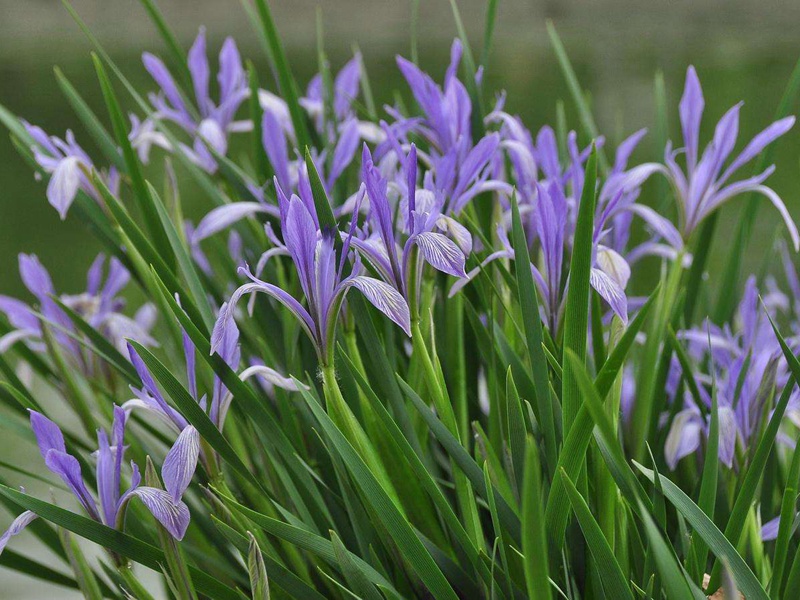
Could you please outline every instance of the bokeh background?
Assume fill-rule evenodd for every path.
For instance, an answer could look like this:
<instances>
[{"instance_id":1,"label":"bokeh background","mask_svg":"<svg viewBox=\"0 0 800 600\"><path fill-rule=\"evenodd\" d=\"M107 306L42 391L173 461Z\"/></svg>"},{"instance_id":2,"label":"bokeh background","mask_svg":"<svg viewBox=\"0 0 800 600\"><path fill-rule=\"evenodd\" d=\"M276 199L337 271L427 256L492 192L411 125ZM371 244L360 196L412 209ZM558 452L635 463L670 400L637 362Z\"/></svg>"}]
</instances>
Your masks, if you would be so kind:
<instances>
[{"instance_id":1,"label":"bokeh background","mask_svg":"<svg viewBox=\"0 0 800 600\"><path fill-rule=\"evenodd\" d=\"M793 0L671 0L664 2L633 0L501 0L486 88L508 91L507 108L521 115L531 130L555 121L557 101L564 99L571 128L579 125L545 30L546 19L554 20L584 88L589 94L598 125L612 147L630 132L655 124L654 73L661 69L666 83L671 136L678 134L677 108L687 64L696 65L707 97L703 139L710 137L717 119L736 101L745 100L740 132L747 140L770 122L792 68L800 55L800 2ZM91 154L92 147L60 93L52 72L57 64L98 114L105 114L91 60L89 44L58 0L0 0L0 103L13 112L61 137L71 127ZM316 69L316 17L321 10L327 54L337 70L357 45L361 48L377 102L392 102L394 89L409 95L394 65L395 54L409 55L411 0L271 0L274 14L299 81L303 87ZM58 291L75 292L84 288L82 277L99 248L74 216L62 223L44 197L44 184L36 182L4 132L0 136L0 293L26 297L17 273L17 253L34 251L51 271ZM137 0L76 0L72 3L115 60L142 91L153 87L140 62L141 51L163 52L161 41ZM201 24L207 27L210 52L216 52L224 37L233 34L243 55L260 69L262 85L270 75L260 44L238 0L159 0L163 12L187 49ZM420 0L419 48L422 65L440 81L447 63L449 46L456 32L448 0ZM797 220L800 215L800 126L779 142L775 157L779 169L770 181ZM766 262L778 231L776 215L766 207L760 211L745 268L758 269ZM68 597L62 590L30 585L30 581L0 569L0 598ZM709 265L713 281L715 266L721 265L742 204L738 202L725 209ZM482 43L485 0L457 0L476 52ZM198 218L209 206L188 183L182 191L188 217ZM634 157L640 160L656 159L663 152L649 136ZM0 455L14 456L0 438ZM6 527L8 516L2 516L0 527Z\"/></svg>"}]
</instances>

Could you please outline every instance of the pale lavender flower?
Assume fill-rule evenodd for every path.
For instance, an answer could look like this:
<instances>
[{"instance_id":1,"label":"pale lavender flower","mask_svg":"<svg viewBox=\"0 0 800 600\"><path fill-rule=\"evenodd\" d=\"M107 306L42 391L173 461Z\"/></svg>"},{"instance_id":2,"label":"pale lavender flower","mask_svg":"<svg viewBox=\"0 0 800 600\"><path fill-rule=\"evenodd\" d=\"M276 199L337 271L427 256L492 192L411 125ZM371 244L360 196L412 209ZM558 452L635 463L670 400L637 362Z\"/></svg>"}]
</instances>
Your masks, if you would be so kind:
<instances>
[{"instance_id":1,"label":"pale lavender flower","mask_svg":"<svg viewBox=\"0 0 800 600\"><path fill-rule=\"evenodd\" d=\"M99 430L96 468L97 498L86 487L80 463L66 448L64 437L59 427L52 421L36 411L30 410L31 426L47 468L61 479L77 499L90 518L114 529L123 530L128 503L134 498L139 498L148 510L175 539L180 540L184 537L190 518L189 509L181 499L189 482L182 475L182 448L177 445L168 453L161 471L167 491L140 485L141 477L137 465L131 461L130 485L122 492L122 471L126 417L125 410L116 406L110 436L105 430ZM0 553L11 537L18 534L37 516L30 511L25 511L14 521L9 529L0 539Z\"/></svg>"},{"instance_id":2,"label":"pale lavender flower","mask_svg":"<svg viewBox=\"0 0 800 600\"><path fill-rule=\"evenodd\" d=\"M48 201L58 212L62 220L66 218L67 213L80 190L99 202L99 195L83 170L96 170L113 193L117 193L119 185L119 174L113 166L103 174L96 169L90 157L77 143L71 130L67 130L64 140L54 136L49 136L39 127L23 121L24 127L35 143L31 148L37 163L50 177L46 194Z\"/></svg>"},{"instance_id":3,"label":"pale lavender flower","mask_svg":"<svg viewBox=\"0 0 800 600\"><path fill-rule=\"evenodd\" d=\"M176 123L194 139L191 147L181 144L181 150L194 162L209 172L215 172L218 166L211 151L223 156L227 153L229 133L252 129L252 123L245 121L235 121L236 112L249 93L247 79L236 44L230 37L225 40L220 51L217 79L219 86L219 98L217 104L212 100L209 91L210 70L206 52L206 40L205 31L202 27L188 54L188 65L193 85L194 105L188 104L168 69L160 59L147 52L142 57L145 68L161 89L158 94L150 94L149 98L156 110L154 118ZM133 136L132 144L139 150L140 157L147 158L150 146L154 144L170 149L166 139L154 135L152 122L133 120L134 130L139 135Z\"/></svg>"},{"instance_id":4,"label":"pale lavender flower","mask_svg":"<svg viewBox=\"0 0 800 600\"><path fill-rule=\"evenodd\" d=\"M124 403L121 407L128 413L133 410L143 410L160 418L177 434L176 447L181 448L182 463L185 467L184 477L190 478L196 467L199 457L207 467L207 459L196 441L197 432L184 417L168 404L151 373L134 348L128 343L128 355L143 385L142 389L130 388L136 397ZM224 427L225 421L233 396L218 376L214 375L212 385L210 404L207 394L200 395L196 375L196 349L188 335L183 331L183 347L187 377L188 390L193 399L208 413L210 419L221 432ZM240 379L246 380L254 376L271 385L291 391L299 391L295 381L264 365L254 365L244 370L240 375ZM227 330L218 350L219 355L231 369L237 370L241 359L237 331L232 328Z\"/></svg>"},{"instance_id":5,"label":"pale lavender flower","mask_svg":"<svg viewBox=\"0 0 800 600\"><path fill-rule=\"evenodd\" d=\"M399 210L395 212L389 201L388 182L374 165L371 153L365 143L362 154L362 174L369 203L369 224L374 233L363 237L354 236L351 241L354 248L371 263L380 276L403 296L410 307L417 308L419 299L411 296L411 289L419 289L422 276L421 259L440 271L458 277L465 277L464 264L472 245L471 235L465 228L452 218L442 214L443 196L427 189L417 189L417 158L416 147L412 145L409 154L403 161L403 167L398 174L405 181L395 187L405 192L399 204ZM454 236L454 241L442 232L447 232Z\"/></svg>"},{"instance_id":6,"label":"pale lavender flower","mask_svg":"<svg viewBox=\"0 0 800 600\"><path fill-rule=\"evenodd\" d=\"M688 67L684 92L680 104L680 117L684 147L673 151L671 141L665 152L665 166L657 163L646 163L630 171L628 184L636 187L655 172L662 172L672 184L677 204L681 231L684 239L688 238L704 219L729 200L744 193L754 192L765 196L777 209L784 221L796 250L800 249L800 235L782 200L773 189L764 185L764 181L774 172L774 164L760 174L731 183L731 179L735 173L761 153L763 149L787 132L795 122L795 117L787 117L773 123L753 138L739 155L728 163L738 137L739 111L742 103L737 104L724 114L717 124L713 138L700 157L699 150L699 133L704 104L703 93L694 67ZM685 170L680 168L675 159L681 154L685 154Z\"/></svg>"},{"instance_id":7,"label":"pale lavender flower","mask_svg":"<svg viewBox=\"0 0 800 600\"><path fill-rule=\"evenodd\" d=\"M102 254L97 257L88 271L86 292L74 295L57 295L49 274L35 255L19 254L19 268L22 281L39 303L38 311L50 322L57 326L53 332L56 339L70 354L87 373L91 366L86 364L78 343L64 332L77 333L72 321L52 298L57 297L120 350L124 349L127 337L153 347L159 344L148 334L155 321L154 305L148 303L142 306L132 318L122 313L126 303L118 296L130 279L130 275L118 259L114 257L109 262L108 270L104 281L103 272L105 258ZM0 296L0 312L4 313L14 329L0 338L0 352L4 352L18 341L25 340L35 349L43 349L41 324L35 310L24 302L7 296Z\"/></svg>"},{"instance_id":8,"label":"pale lavender flower","mask_svg":"<svg viewBox=\"0 0 800 600\"><path fill-rule=\"evenodd\" d=\"M293 194L289 200L277 185L281 216L281 229L283 241L273 254L284 254L290 257L295 267L308 308L280 287L259 279L245 266L239 270L252 281L237 289L227 303L222 306L212 333L212 352L219 352L228 336L238 332L234 318L234 309L243 295L258 292L267 294L290 310L314 344L321 364L327 364L330 358L337 319L346 294L352 288L356 288L376 307L410 335L409 309L402 295L385 282L360 274L361 267L357 258L350 275L344 273L355 223L355 216L337 261L334 241L339 232L326 229L320 230L313 204L308 205L299 197Z\"/></svg>"},{"instance_id":9,"label":"pale lavender flower","mask_svg":"<svg viewBox=\"0 0 800 600\"><path fill-rule=\"evenodd\" d=\"M451 61L446 73L443 87L439 87L432 79L411 62L401 57L397 57L397 63L424 115L423 119L402 117L395 109L387 109L397 122L390 128L393 135L408 145L408 134L414 132L426 139L430 145L429 154L419 156L430 165L433 176L433 188L445 196L444 213L458 215L474 197L485 192L500 192L508 196L511 192L511 186L506 182L493 177L490 169L500 143L500 136L496 133L490 133L474 144L471 129L472 106L466 87L457 77L457 71L461 61L463 50L460 40L455 40L451 49ZM376 158L381 158L392 146L388 140L376 149Z\"/></svg>"},{"instance_id":10,"label":"pale lavender flower","mask_svg":"<svg viewBox=\"0 0 800 600\"><path fill-rule=\"evenodd\" d=\"M325 88L321 74L315 75L308 84L305 96L299 99L300 104L306 111L313 122L318 133L325 135L330 133L330 128L336 123L341 123L355 117L352 105L359 95L361 79L361 54L357 54L345 64L333 80L333 98L329 100L333 110L333 122L329 122L326 118L325 109Z\"/></svg>"},{"instance_id":11,"label":"pale lavender flower","mask_svg":"<svg viewBox=\"0 0 800 600\"><path fill-rule=\"evenodd\" d=\"M776 384L781 376L781 350L765 315L759 308L755 280L752 276L747 282L744 295L737 314L736 334L727 326L720 328L709 325L705 331L693 330L679 332L678 337L689 342L689 350L695 364L703 364L707 358L715 374L720 428L719 459L729 468L733 466L737 441L745 449L749 442L760 430L763 419L769 412L765 404L772 398ZM665 448L665 458L669 467L674 470L681 458L694 453L700 448L702 438L708 435L711 401L707 388L711 378L696 376L703 403L700 407L687 391L682 399L684 408L676 414L667 437Z\"/></svg>"}]
</instances>

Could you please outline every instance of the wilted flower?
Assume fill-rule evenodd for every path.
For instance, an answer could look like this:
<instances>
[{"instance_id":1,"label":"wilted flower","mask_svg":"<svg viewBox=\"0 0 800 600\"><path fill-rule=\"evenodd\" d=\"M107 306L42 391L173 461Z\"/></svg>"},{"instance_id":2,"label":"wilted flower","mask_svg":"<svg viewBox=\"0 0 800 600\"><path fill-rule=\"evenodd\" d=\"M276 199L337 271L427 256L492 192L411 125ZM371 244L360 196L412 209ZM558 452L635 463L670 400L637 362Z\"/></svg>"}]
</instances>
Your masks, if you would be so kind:
<instances>
[{"instance_id":1,"label":"wilted flower","mask_svg":"<svg viewBox=\"0 0 800 600\"><path fill-rule=\"evenodd\" d=\"M162 471L162 475L167 491L151 487L140 486L141 476L136 464L131 462L130 486L121 493L122 466L124 451L124 435L126 423L125 410L115 406L113 423L110 437L105 430L98 430L98 445L96 471L98 502L85 485L80 462L66 448L64 437L59 427L52 421L36 411L30 410L30 421L41 454L48 469L60 478L75 496L90 518L118 530L123 530L127 504L136 496L173 537L179 540L183 538L189 523L190 516L188 508L181 498L188 484L180 475L181 469L176 467L181 460L174 448L167 456ZM35 512L25 511L14 522L8 531L0 539L0 553L11 538L36 518Z\"/></svg>"}]
</instances>

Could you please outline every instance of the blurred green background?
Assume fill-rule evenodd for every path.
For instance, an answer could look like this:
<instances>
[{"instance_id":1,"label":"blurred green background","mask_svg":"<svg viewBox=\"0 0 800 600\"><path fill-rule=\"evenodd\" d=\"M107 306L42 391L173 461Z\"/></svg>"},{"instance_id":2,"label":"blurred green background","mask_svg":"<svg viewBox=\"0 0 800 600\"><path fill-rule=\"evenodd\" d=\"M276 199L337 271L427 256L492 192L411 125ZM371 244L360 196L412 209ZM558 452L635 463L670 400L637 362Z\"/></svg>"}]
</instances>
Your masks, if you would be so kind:
<instances>
[{"instance_id":1,"label":"blurred green background","mask_svg":"<svg viewBox=\"0 0 800 600\"><path fill-rule=\"evenodd\" d=\"M554 20L591 102L600 128L613 148L627 133L654 125L654 73L662 69L667 87L670 135L678 135L677 108L687 64L696 65L707 97L703 136L708 139L718 118L736 101L745 100L740 131L745 142L769 123L800 50L800 2L793 0L672 0L668 2L643 2L635 0L500 0L494 47L486 79L486 89L508 91L507 109L520 114L532 131L555 120L557 100L565 99L571 128L579 125L545 30L546 18ZM86 40L57 0L0 0L0 104L59 137L70 127L91 154L92 147L58 89L51 69L57 64L98 114L105 115ZM322 10L327 53L337 70L351 54L354 43L361 48L378 102L391 102L395 88L409 96L394 64L395 54L409 54L411 0L273 0L271 4L298 79L303 87L316 69L316 11ZM62 223L45 198L45 184L37 182L4 133L0 138L0 293L25 296L17 271L17 253L34 251L51 271L58 291L72 293L84 289L83 275L99 247L74 216ZM153 88L139 58L143 50L164 54L160 39L137 0L74 0L75 8L142 92ZM261 47L238 0L160 0L165 15L187 49L202 23L208 28L210 52L216 53L224 36L234 35L244 56L254 61L264 84L270 75ZM420 53L422 65L440 82L455 29L448 0L420 0ZM780 141L775 157L779 170L769 181L786 202L795 218L799 218L800 126ZM778 234L784 235L774 211L764 206L759 215L745 269L757 269L763 264ZM61 589L31 584L31 580L1 571L1 598L42 598L51 590L59 598L69 597ZM741 208L741 200L725 208L710 262L711 278L722 263ZM484 0L457 0L476 52L482 44ZM197 219L209 208L206 199L183 178L181 191L188 216ZM649 135L635 156L639 161L658 159L663 151ZM45 487L30 490L46 497ZM4 515L0 528L7 526L10 516ZM35 450L28 448L24 456L35 457Z\"/></svg>"},{"instance_id":2,"label":"blurred green background","mask_svg":"<svg viewBox=\"0 0 800 600\"><path fill-rule=\"evenodd\" d=\"M507 109L520 114L531 130L555 121L556 101L565 99L571 128L579 125L545 30L546 19L553 18L592 103L600 128L612 147L628 133L654 124L653 74L661 68L666 82L671 136L678 134L677 108L687 64L696 65L707 97L703 134L708 139L719 116L737 100L745 100L740 133L747 139L769 123L800 49L800 2L775 0L765 4L757 0L642 2L623 0L547 0L501 0L486 89L508 91ZM0 0L0 102L13 112L61 137L69 127L92 154L92 146L56 85L52 69L57 64L100 115L105 115L86 40L57 0ZM363 0L273 0L275 17L302 87L316 69L316 11L322 11L326 48L335 69L360 45L378 102L391 102L395 88L409 95L394 65L394 54L409 54L411 1ZM25 294L16 272L16 254L21 251L37 253L53 274L58 291L73 292L83 288L82 276L98 248L74 216L62 223L44 198L44 183L37 182L4 133L0 143L0 293ZM160 39L137 0L76 0L73 5L141 91L153 89L140 61L141 51L164 52ZM234 35L244 57L252 59L260 70L262 84L271 78L262 50L238 0L161 0L164 13L187 49L201 24L208 28L209 52L215 55L224 36ZM448 0L420 0L420 53L422 65L441 81L455 27ZM800 127L780 141L775 158L779 169L770 181L796 217L800 217L798 163L800 152ZM773 241L777 215L765 207L760 213L747 267L756 269ZM477 53L481 48L485 7L484 0L459 0L459 7ZM182 190L187 215L198 219L209 206L189 182ZM657 159L661 152L650 135L634 157L640 160ZM733 229L742 201L725 209L721 232ZM723 234L715 245L711 268L720 263L728 239Z\"/></svg>"}]
</instances>

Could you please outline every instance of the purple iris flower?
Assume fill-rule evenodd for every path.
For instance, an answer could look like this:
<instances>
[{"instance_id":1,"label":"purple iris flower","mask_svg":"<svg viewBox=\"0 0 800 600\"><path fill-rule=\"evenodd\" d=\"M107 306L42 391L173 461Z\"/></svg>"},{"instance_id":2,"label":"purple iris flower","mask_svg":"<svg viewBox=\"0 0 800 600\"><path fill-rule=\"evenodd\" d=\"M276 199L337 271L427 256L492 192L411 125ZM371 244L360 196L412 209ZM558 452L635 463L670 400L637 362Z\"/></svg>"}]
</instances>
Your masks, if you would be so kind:
<instances>
[{"instance_id":1,"label":"purple iris flower","mask_svg":"<svg viewBox=\"0 0 800 600\"><path fill-rule=\"evenodd\" d=\"M67 130L64 140L54 136L49 136L39 127L23 121L24 127L35 143L31 148L37 163L50 177L46 193L48 201L58 212L62 220L66 218L69 208L80 190L99 202L99 195L83 170L97 170L88 154L78 145L72 132ZM107 172L100 174L108 188L116 195L119 185L119 173L112 166Z\"/></svg>"},{"instance_id":2,"label":"purple iris flower","mask_svg":"<svg viewBox=\"0 0 800 600\"><path fill-rule=\"evenodd\" d=\"M418 298L412 297L412 289L419 290L422 274L419 261L423 260L438 270L457 277L465 277L465 255L471 251L472 239L468 231L451 217L442 214L443 196L428 189L417 189L417 157L416 148L413 144L394 183L395 198L398 190L402 197L398 204L400 210L394 211L389 199L388 182L373 163L372 156L365 143L362 154L362 174L369 203L369 225L375 233L362 237L353 237L351 243L358 253L368 260L382 278L401 294L416 314ZM453 241L441 232L449 232L457 241Z\"/></svg>"},{"instance_id":3,"label":"purple iris flower","mask_svg":"<svg viewBox=\"0 0 800 600\"><path fill-rule=\"evenodd\" d=\"M211 99L209 91L210 70L206 50L206 31L202 27L188 54L188 66L193 84L195 105L188 104L168 69L160 59L148 52L142 56L145 67L160 88L160 93L150 95L150 101L157 110L153 118L166 120L177 124L194 139L192 147L181 144L181 150L193 161L208 172L216 172L217 165L209 148L221 155L225 155L228 147L228 136L230 132L245 131L252 128L252 123L234 120L236 112L249 93L247 79L236 44L231 37L225 39L219 54L219 70L217 76L220 91L218 104ZM140 158L147 158L150 146L154 144L167 147L165 138L156 136L152 122L133 120L134 130L133 145L138 149Z\"/></svg>"},{"instance_id":4,"label":"purple iris flower","mask_svg":"<svg viewBox=\"0 0 800 600\"><path fill-rule=\"evenodd\" d=\"M175 453L183 458L181 464L185 470L182 477L191 479L199 459L208 468L207 459L200 448L196 429L187 422L185 418L168 404L147 367L133 347L128 343L128 355L143 385L142 389L130 388L137 397L124 403L122 407L127 413L134 409L147 411L164 421L177 436L174 448L180 448ZM183 348L189 393L208 414L212 421L221 432L232 400L232 395L216 374L213 379L210 403L206 394L199 395L196 374L196 350L190 338L184 330L183 335ZM282 388L291 391L299 391L295 381L264 365L252 365L239 375L243 381L255 376L270 386ZM227 330L218 350L220 356L232 370L237 370L241 359L237 331L232 328Z\"/></svg>"},{"instance_id":5,"label":"purple iris flower","mask_svg":"<svg viewBox=\"0 0 800 600\"><path fill-rule=\"evenodd\" d=\"M358 94L360 77L360 60L354 57L337 76L334 85L336 122L323 125L322 92L319 74L311 81L308 94L301 102L318 126L332 152L330 162L326 150L309 149L316 169L321 175L326 191L330 193L336 183L352 162L361 140L380 141L384 137L382 131L373 124L358 120L351 110L351 103ZM284 191L307 196L311 191L305 159L297 145L297 139L285 100L261 89L259 100L263 110L262 125L262 144L278 183ZM264 214L279 218L279 208L268 201L265 192L266 184L261 186L249 181L248 188L255 201L236 202L215 208L204 217L193 230L189 240L195 249L201 241L243 219L256 214ZM354 197L336 211L337 216L346 213L352 206Z\"/></svg>"},{"instance_id":6,"label":"purple iris flower","mask_svg":"<svg viewBox=\"0 0 800 600\"><path fill-rule=\"evenodd\" d=\"M740 169L759 155L764 148L786 133L794 125L795 117L787 117L773 123L753 138L739 155L725 166L734 148L738 133L740 102L726 112L717 124L713 139L700 156L699 151L699 133L704 104L703 94L697 74L693 67L689 67L679 110L684 147L673 151L671 141L667 146L665 154L665 166L657 163L646 163L632 170L629 181L635 188L655 172L662 172L673 186L679 214L680 227L683 238L687 239L705 218L730 199L745 193L754 192L765 196L777 209L784 221L796 250L800 249L800 237L796 226L780 197L773 189L764 185L764 181L774 172L774 165L769 166L765 171L755 176L731 183L730 179ZM680 168L676 161L678 154L685 154L685 171Z\"/></svg>"},{"instance_id":7,"label":"purple iris flower","mask_svg":"<svg viewBox=\"0 0 800 600\"><path fill-rule=\"evenodd\" d=\"M36 411L30 410L31 426L47 468L61 479L74 495L90 518L114 529L123 530L128 503L134 498L139 498L151 513L175 539L180 540L184 537L190 518L189 509L181 498L189 482L181 477L181 449L176 446L167 455L162 470L162 475L167 491L140 485L141 477L137 465L131 461L130 484L125 491L121 491L126 413L122 408L115 406L113 423L110 434L103 430L98 430L98 444L96 468L97 500L85 485L80 463L73 455L67 452L63 433L55 423ZM37 517L32 511L25 511L13 522L11 526L0 538L0 554L11 537L18 534Z\"/></svg>"},{"instance_id":8,"label":"purple iris flower","mask_svg":"<svg viewBox=\"0 0 800 600\"><path fill-rule=\"evenodd\" d=\"M276 285L259 280L246 266L238 269L252 281L241 286L222 307L212 333L211 348L214 353L223 348L226 337L239 334L234 319L235 307L243 295L259 292L269 295L290 310L314 344L321 364L329 364L338 316L346 294L352 288L358 289L371 303L410 335L410 319L408 306L404 298L395 288L380 280L360 274L361 266L357 256L349 276L344 271L355 227L355 215L337 261L334 241L339 232L325 228L320 230L313 203L309 204L295 194L288 198L277 183L283 243L273 237L278 244L271 255L281 254L288 255L294 264L307 306Z\"/></svg>"},{"instance_id":9,"label":"purple iris flower","mask_svg":"<svg viewBox=\"0 0 800 600\"><path fill-rule=\"evenodd\" d=\"M709 325L706 331L692 330L680 332L678 336L689 344L688 350L694 364L703 364L707 360L716 377L720 430L719 459L729 468L733 467L737 440L744 448L760 430L764 416L769 413L765 404L772 398L776 384L787 376L779 345L765 316L759 309L758 293L754 276L747 280L744 296L738 310L735 334L727 325L723 328ZM708 436L710 400L708 389L712 379L698 374L696 378L704 406L698 406L688 391L682 399L683 407L674 417L665 445L665 458L669 467L674 470L681 458L694 453L700 448L702 438ZM676 375L681 371L676 361L671 375ZM774 310L774 305L767 303L767 310Z\"/></svg>"},{"instance_id":10,"label":"purple iris flower","mask_svg":"<svg viewBox=\"0 0 800 600\"><path fill-rule=\"evenodd\" d=\"M434 188L445 196L444 212L457 215L476 196L484 192L497 191L509 196L512 188L508 183L493 177L491 167L500 143L500 135L491 132L474 144L471 129L472 106L467 89L457 76L463 50L460 40L455 40L451 49L451 61L446 73L443 87L439 87L431 78L411 62L401 57L397 57L397 63L423 113L423 118L405 118L394 109L386 108L396 121L390 128L393 134L408 146L408 133L416 133L429 142L429 152L425 154L420 153L420 158L431 167L434 177ZM376 158L380 158L391 148L388 141L376 148Z\"/></svg>"},{"instance_id":11,"label":"purple iris flower","mask_svg":"<svg viewBox=\"0 0 800 600\"><path fill-rule=\"evenodd\" d=\"M333 123L326 119L325 108L326 101L325 94L325 88L321 74L316 74L309 83L306 91L306 95L299 100L300 104L306 111L313 122L318 133L333 138L332 129L336 123L342 123L355 117L352 105L359 95L361 79L361 56L357 53L352 59L345 64L333 80L333 97L330 101L333 111Z\"/></svg>"},{"instance_id":12,"label":"purple iris flower","mask_svg":"<svg viewBox=\"0 0 800 600\"><path fill-rule=\"evenodd\" d=\"M156 340L151 337L149 332L155 321L155 310L152 304L144 304L132 318L121 313L126 304L119 294L129 281L130 275L117 258L110 259L105 281L103 276L105 256L101 254L94 261L88 272L86 291L80 294L58 296L63 303L72 309L120 350L124 349L128 337L146 345L157 346ZM22 281L39 303L38 311L46 319L57 326L53 332L56 339L80 365L84 372L89 372L90 365L86 363L78 343L65 332L77 335L74 325L68 316L53 299L57 295L49 274L35 255L19 254L19 268ZM4 313L14 329L0 339L0 352L4 352L18 341L25 340L36 350L43 348L41 323L34 309L22 301L6 296L0 296L0 312Z\"/></svg>"}]
</instances>

